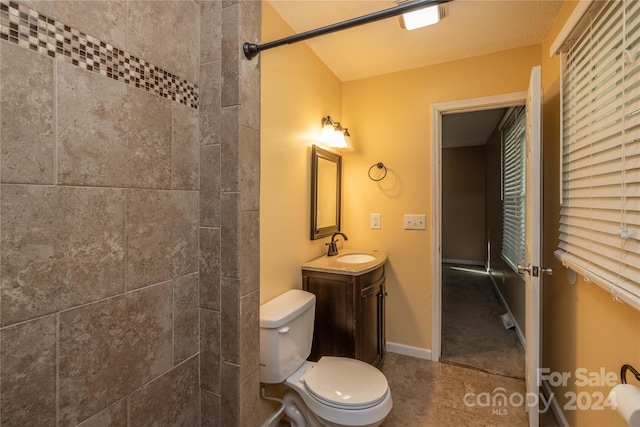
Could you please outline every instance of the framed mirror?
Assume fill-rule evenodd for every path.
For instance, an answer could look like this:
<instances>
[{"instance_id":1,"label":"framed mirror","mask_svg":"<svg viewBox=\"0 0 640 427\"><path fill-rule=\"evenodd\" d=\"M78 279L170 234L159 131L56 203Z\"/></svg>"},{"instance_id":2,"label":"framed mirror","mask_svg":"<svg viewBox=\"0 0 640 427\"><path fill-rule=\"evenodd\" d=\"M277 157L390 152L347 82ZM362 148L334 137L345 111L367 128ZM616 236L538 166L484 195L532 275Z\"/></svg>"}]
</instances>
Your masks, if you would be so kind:
<instances>
[{"instance_id":1,"label":"framed mirror","mask_svg":"<svg viewBox=\"0 0 640 427\"><path fill-rule=\"evenodd\" d=\"M311 240L319 239L328 236L340 230L341 222L341 176L342 156L312 145L311 173L311 232L310 236Z\"/></svg>"}]
</instances>

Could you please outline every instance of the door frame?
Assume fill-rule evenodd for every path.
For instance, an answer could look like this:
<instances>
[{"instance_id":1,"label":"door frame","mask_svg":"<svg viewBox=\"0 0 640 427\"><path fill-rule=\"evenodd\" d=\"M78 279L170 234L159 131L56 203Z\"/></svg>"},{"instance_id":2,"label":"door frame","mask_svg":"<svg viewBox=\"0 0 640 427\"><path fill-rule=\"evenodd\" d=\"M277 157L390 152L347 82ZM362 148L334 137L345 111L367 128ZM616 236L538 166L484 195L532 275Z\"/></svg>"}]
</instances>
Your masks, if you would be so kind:
<instances>
[{"instance_id":1,"label":"door frame","mask_svg":"<svg viewBox=\"0 0 640 427\"><path fill-rule=\"evenodd\" d=\"M442 249L442 220L441 216L442 206L442 116L446 114L480 111L490 109L510 107L520 105L525 105L527 97L527 91L522 91L498 95L436 103L431 105L431 130L432 152L432 225L432 334L431 357L432 361L439 361L441 354L442 322Z\"/></svg>"}]
</instances>

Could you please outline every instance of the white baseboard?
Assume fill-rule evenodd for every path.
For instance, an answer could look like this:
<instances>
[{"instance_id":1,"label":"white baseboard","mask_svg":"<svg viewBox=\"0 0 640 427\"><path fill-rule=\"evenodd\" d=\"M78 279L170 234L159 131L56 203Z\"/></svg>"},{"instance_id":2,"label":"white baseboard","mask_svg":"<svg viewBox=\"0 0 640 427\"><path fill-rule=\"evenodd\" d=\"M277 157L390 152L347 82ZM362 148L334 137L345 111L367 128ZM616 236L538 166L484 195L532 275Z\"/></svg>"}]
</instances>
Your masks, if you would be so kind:
<instances>
[{"instance_id":1,"label":"white baseboard","mask_svg":"<svg viewBox=\"0 0 640 427\"><path fill-rule=\"evenodd\" d=\"M507 310L515 325L515 330L518 338L524 349L525 347L525 338L523 333L517 321L513 315L496 282L492 274L489 274L490 279L503 307Z\"/></svg>"},{"instance_id":2,"label":"white baseboard","mask_svg":"<svg viewBox=\"0 0 640 427\"><path fill-rule=\"evenodd\" d=\"M430 349L419 348L391 342L386 342L386 350L390 352L408 356L428 360L432 360L432 354Z\"/></svg>"},{"instance_id":3,"label":"white baseboard","mask_svg":"<svg viewBox=\"0 0 640 427\"><path fill-rule=\"evenodd\" d=\"M483 261L464 260L458 259L449 259L443 258L441 263L448 264L466 265L473 266L478 266L485 267L485 262Z\"/></svg>"},{"instance_id":4,"label":"white baseboard","mask_svg":"<svg viewBox=\"0 0 640 427\"><path fill-rule=\"evenodd\" d=\"M560 426L565 427L570 427L568 422L566 419L558 401L554 396L551 406L553 412L557 422ZM548 381L544 380L542 382L542 391L547 399L551 396L552 392L551 386L549 385Z\"/></svg>"}]
</instances>

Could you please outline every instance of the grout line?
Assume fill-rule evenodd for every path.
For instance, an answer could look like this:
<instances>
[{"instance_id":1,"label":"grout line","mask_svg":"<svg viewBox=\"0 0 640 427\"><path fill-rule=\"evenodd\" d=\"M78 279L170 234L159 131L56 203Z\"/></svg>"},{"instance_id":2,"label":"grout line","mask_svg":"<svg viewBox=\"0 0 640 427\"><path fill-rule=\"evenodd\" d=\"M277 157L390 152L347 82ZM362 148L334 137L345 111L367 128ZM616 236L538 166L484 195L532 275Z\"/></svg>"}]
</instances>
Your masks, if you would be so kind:
<instances>
[{"instance_id":1,"label":"grout line","mask_svg":"<svg viewBox=\"0 0 640 427\"><path fill-rule=\"evenodd\" d=\"M174 121L175 109L172 104L170 111L170 125L169 123L170 135L169 135L171 150L171 173L170 184L171 190L176 190L175 179L175 152L174 129Z\"/></svg>"},{"instance_id":2,"label":"grout line","mask_svg":"<svg viewBox=\"0 0 640 427\"><path fill-rule=\"evenodd\" d=\"M177 280L174 279L172 285L172 307L171 314L172 314L171 349L172 361L171 366L174 367L176 362L175 353L176 339L175 335L176 335L175 327L176 311L176 292Z\"/></svg>"},{"instance_id":3,"label":"grout line","mask_svg":"<svg viewBox=\"0 0 640 427\"><path fill-rule=\"evenodd\" d=\"M57 61L53 61L53 103L54 101L53 110L53 125L54 139L53 162L53 185L58 185L59 181L59 137L58 120L59 116L58 105L58 79L59 77Z\"/></svg>"},{"instance_id":4,"label":"grout line","mask_svg":"<svg viewBox=\"0 0 640 427\"><path fill-rule=\"evenodd\" d=\"M4 182L0 185L7 186L49 187L55 186L62 188L79 188L92 189L115 190L130 190L168 192L174 192L195 193L200 190L184 189L158 188L144 187L130 187L122 186L124 187L108 186L87 185L77 184L62 184L58 185L46 184L40 184L8 182Z\"/></svg>"},{"instance_id":5,"label":"grout line","mask_svg":"<svg viewBox=\"0 0 640 427\"><path fill-rule=\"evenodd\" d=\"M123 289L125 294L127 292L128 260L127 254L128 252L127 248L128 248L127 222L128 205L129 193L129 189L123 190L124 196L124 212L123 219L124 217L123 229L124 227L123 234L124 243L123 254L123 269L124 267L123 276Z\"/></svg>"},{"instance_id":6,"label":"grout line","mask_svg":"<svg viewBox=\"0 0 640 427\"><path fill-rule=\"evenodd\" d=\"M2 98L2 76L0 71L0 101ZM0 181L2 176L1 172L2 170L1 166L2 162L2 150L0 150ZM2 298L2 292L0 292L0 322L2 318L1 304ZM0 379L2 376L2 359L0 356ZM0 426L2 423L2 405L0 405ZM2 43L0 43L0 64L2 60ZM2 381L0 381L0 396L2 396ZM0 241L2 241L2 229L0 226ZM2 135L2 127L0 124L0 142ZM0 285L2 278L2 269L0 269ZM0 338L0 355L2 348L2 341ZM2 259L2 251L0 247L0 259ZM0 200L2 193L0 185ZM1 211L0 209L0 225L1 223ZM1 109L0 111L0 120L1 118ZM0 122L1 125L1 119Z\"/></svg>"},{"instance_id":7,"label":"grout line","mask_svg":"<svg viewBox=\"0 0 640 427\"><path fill-rule=\"evenodd\" d=\"M56 313L56 366L55 370L56 374L56 425L59 426L61 421L60 406L60 313Z\"/></svg>"}]
</instances>

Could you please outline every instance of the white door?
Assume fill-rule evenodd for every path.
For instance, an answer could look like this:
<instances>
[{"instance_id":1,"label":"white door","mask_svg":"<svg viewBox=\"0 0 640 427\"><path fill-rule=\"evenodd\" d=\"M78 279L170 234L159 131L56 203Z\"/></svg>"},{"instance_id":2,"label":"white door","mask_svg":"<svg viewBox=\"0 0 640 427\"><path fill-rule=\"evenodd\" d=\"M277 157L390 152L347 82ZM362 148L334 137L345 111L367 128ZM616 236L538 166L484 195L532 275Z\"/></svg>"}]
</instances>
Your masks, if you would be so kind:
<instances>
[{"instance_id":1,"label":"white door","mask_svg":"<svg viewBox=\"0 0 640 427\"><path fill-rule=\"evenodd\" d=\"M526 370L526 386L528 402L535 405L528 406L530 427L537 427L539 423L539 409L537 405L539 392L541 300L541 276L545 270L540 267L542 259L541 229L542 215L542 185L541 181L542 171L541 116L541 70L538 65L532 69L526 104L526 175L525 198L525 267L521 267L521 271L525 272L526 300L525 304Z\"/></svg>"}]
</instances>

